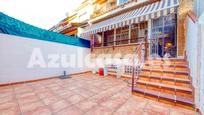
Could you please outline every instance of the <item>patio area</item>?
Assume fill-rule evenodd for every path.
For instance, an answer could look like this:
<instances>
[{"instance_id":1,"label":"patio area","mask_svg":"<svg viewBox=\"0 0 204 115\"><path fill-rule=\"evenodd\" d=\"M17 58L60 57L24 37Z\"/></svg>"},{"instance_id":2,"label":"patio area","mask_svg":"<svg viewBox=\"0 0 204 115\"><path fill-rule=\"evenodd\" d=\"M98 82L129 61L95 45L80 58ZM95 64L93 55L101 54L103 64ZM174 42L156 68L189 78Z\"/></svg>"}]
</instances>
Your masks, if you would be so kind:
<instances>
[{"instance_id":1,"label":"patio area","mask_svg":"<svg viewBox=\"0 0 204 115\"><path fill-rule=\"evenodd\" d=\"M84 74L76 75L70 79L66 79L62 80L57 78L46 80L29 83L0 87L0 115L154 115L195 115L196 113L190 110L185 109L170 105L168 105L136 96L131 94L131 87L128 87L126 82L124 80L111 77L102 77L89 73Z\"/></svg>"}]
</instances>

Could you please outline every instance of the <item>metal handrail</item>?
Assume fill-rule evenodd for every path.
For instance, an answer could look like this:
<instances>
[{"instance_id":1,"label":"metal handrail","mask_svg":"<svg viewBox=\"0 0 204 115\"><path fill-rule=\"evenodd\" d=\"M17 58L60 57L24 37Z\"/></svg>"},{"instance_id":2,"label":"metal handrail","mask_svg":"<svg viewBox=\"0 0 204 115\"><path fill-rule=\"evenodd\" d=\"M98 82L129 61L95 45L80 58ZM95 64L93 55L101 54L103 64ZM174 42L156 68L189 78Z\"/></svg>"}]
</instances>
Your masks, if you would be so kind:
<instances>
[{"instance_id":1,"label":"metal handrail","mask_svg":"<svg viewBox=\"0 0 204 115\"><path fill-rule=\"evenodd\" d=\"M146 53L142 51L143 49L143 45L145 45L145 39L139 44L140 45L136 48L135 53L133 57L133 59L132 63L133 61L132 66L132 92L134 89L135 81L135 77L137 80L139 78L139 74L141 70L144 63L145 55L142 53ZM136 78L135 76L136 73ZM137 58L137 62L136 60Z\"/></svg>"}]
</instances>

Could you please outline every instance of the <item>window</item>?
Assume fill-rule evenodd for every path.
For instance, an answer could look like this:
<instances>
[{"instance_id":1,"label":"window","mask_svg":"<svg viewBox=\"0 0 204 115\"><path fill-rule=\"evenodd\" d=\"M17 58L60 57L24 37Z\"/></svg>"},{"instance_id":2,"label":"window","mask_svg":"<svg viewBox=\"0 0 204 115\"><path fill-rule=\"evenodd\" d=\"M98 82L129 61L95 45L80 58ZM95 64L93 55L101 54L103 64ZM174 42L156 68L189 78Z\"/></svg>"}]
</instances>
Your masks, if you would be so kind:
<instances>
[{"instance_id":1,"label":"window","mask_svg":"<svg viewBox=\"0 0 204 115\"><path fill-rule=\"evenodd\" d=\"M118 5L124 4L125 3L129 1L127 0L118 0Z\"/></svg>"},{"instance_id":2,"label":"window","mask_svg":"<svg viewBox=\"0 0 204 115\"><path fill-rule=\"evenodd\" d=\"M113 46L114 44L114 30L112 30L104 32L104 46Z\"/></svg>"},{"instance_id":3,"label":"window","mask_svg":"<svg viewBox=\"0 0 204 115\"><path fill-rule=\"evenodd\" d=\"M96 33L98 34L94 34L94 47L101 47L102 45L102 33Z\"/></svg>"},{"instance_id":4,"label":"window","mask_svg":"<svg viewBox=\"0 0 204 115\"><path fill-rule=\"evenodd\" d=\"M148 29L147 22L143 22L138 24L133 24L131 27L131 41L129 42L134 43L138 43L142 41L147 35L148 31L147 32Z\"/></svg>"},{"instance_id":5,"label":"window","mask_svg":"<svg viewBox=\"0 0 204 115\"><path fill-rule=\"evenodd\" d=\"M129 26L125 26L125 27L118 28L116 31L116 42L117 40L116 45L127 44L128 44L129 38Z\"/></svg>"}]
</instances>

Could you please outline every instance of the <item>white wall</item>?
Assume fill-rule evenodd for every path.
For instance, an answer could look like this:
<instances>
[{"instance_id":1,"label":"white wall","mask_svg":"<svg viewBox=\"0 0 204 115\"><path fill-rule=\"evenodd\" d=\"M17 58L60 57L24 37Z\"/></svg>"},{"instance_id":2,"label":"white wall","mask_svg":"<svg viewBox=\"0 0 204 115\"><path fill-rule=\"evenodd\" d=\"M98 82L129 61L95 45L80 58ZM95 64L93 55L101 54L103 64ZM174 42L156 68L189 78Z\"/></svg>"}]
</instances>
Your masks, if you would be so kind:
<instances>
[{"instance_id":1,"label":"white wall","mask_svg":"<svg viewBox=\"0 0 204 115\"><path fill-rule=\"evenodd\" d=\"M28 64L35 48L40 49L46 64L49 62L48 55L53 54L66 54L67 56L72 55L77 55L77 56L81 62L79 63L84 63L84 57L91 51L87 48L85 48L69 45L61 44L53 42L50 42L38 40L27 38L9 35L4 34L0 34L0 84L20 81L37 79L41 78L50 77L61 75L64 70L66 70L69 74L83 72L89 70L85 65L81 66L69 67L64 68L63 66L58 67L54 68L42 68L35 66L35 68L28 68ZM60 61L59 59L58 62Z\"/></svg>"},{"instance_id":2,"label":"white wall","mask_svg":"<svg viewBox=\"0 0 204 115\"><path fill-rule=\"evenodd\" d=\"M186 47L187 57L189 62L189 66L191 71L191 74L193 82L193 86L195 87L195 96L196 106L204 113L204 75L204 37L204 14L203 12L203 16L200 17L199 22L198 20L195 24L189 17L188 19L187 28L187 32L186 34L187 38Z\"/></svg>"},{"instance_id":3,"label":"white wall","mask_svg":"<svg viewBox=\"0 0 204 115\"><path fill-rule=\"evenodd\" d=\"M200 94L201 100L200 99L201 103L201 110L204 115L204 13L203 11L202 15L201 15L199 20L201 25L201 36L200 36L202 40L201 43L202 41L201 45L202 43L201 50L201 69L200 67L201 72L200 70L201 73L200 76L201 74L200 78L201 76L200 82L201 80L200 85L201 83L200 88L201 86L200 90Z\"/></svg>"}]
</instances>

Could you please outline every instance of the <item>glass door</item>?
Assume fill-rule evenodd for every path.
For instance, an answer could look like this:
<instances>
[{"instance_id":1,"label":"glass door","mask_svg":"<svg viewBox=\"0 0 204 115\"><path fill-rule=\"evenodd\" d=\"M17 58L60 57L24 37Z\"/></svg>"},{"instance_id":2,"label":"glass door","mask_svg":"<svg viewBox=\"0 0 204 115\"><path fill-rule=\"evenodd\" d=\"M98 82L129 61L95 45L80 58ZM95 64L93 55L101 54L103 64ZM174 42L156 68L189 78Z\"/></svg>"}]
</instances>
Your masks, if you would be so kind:
<instances>
[{"instance_id":1,"label":"glass door","mask_svg":"<svg viewBox=\"0 0 204 115\"><path fill-rule=\"evenodd\" d=\"M177 53L177 45L176 40L177 42L176 35L176 14L170 14L170 15L163 17L161 17L157 19L153 19L152 22L152 32L150 42L150 57L153 58L175 58Z\"/></svg>"}]
</instances>

